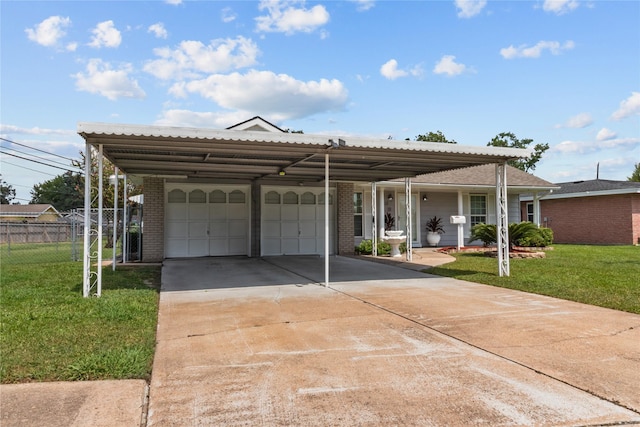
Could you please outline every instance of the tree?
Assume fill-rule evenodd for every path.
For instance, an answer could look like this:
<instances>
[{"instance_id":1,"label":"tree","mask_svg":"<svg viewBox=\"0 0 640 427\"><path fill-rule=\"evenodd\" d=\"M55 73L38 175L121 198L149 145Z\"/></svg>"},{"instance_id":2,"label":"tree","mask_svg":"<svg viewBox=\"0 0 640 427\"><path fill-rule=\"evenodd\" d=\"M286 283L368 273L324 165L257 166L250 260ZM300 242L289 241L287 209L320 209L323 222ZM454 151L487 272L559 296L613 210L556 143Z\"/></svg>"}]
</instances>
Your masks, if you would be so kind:
<instances>
[{"instance_id":1,"label":"tree","mask_svg":"<svg viewBox=\"0 0 640 427\"><path fill-rule=\"evenodd\" d=\"M514 133L510 132L504 132L499 134L490 141L486 146L521 148L526 149L534 141L531 139L518 139ZM525 159L520 159L509 161L508 164L512 166L527 172L535 170L535 166L541 158L544 152L549 149L549 145L545 143L543 144L537 144L533 147L533 151L532 155Z\"/></svg>"},{"instance_id":2,"label":"tree","mask_svg":"<svg viewBox=\"0 0 640 427\"><path fill-rule=\"evenodd\" d=\"M16 196L16 192L12 185L8 184L5 180L0 180L0 204L10 204Z\"/></svg>"},{"instance_id":3,"label":"tree","mask_svg":"<svg viewBox=\"0 0 640 427\"><path fill-rule=\"evenodd\" d=\"M39 203L50 204L60 211L67 211L76 208L82 207L84 204L83 192L84 184L84 178L78 173L73 173L69 171L55 177L42 183L35 185L31 191L31 203Z\"/></svg>"},{"instance_id":4,"label":"tree","mask_svg":"<svg viewBox=\"0 0 640 427\"><path fill-rule=\"evenodd\" d=\"M446 143L457 144L457 141L453 140L448 140L444 134L439 130L435 132L430 132L425 135L419 135L416 137L416 141L422 141L433 142Z\"/></svg>"},{"instance_id":5,"label":"tree","mask_svg":"<svg viewBox=\"0 0 640 427\"><path fill-rule=\"evenodd\" d=\"M640 182L640 163L636 163L635 165L635 169L631 176L629 178L628 176L628 181L636 182Z\"/></svg>"}]
</instances>

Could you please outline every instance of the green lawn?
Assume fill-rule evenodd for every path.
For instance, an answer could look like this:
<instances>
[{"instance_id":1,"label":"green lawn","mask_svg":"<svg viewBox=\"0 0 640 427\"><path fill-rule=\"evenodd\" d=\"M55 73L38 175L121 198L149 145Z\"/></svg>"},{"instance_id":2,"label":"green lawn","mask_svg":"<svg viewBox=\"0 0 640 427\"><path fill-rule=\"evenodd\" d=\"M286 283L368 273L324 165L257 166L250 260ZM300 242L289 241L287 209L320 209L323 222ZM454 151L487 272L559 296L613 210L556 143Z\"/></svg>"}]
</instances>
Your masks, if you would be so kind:
<instances>
[{"instance_id":1,"label":"green lawn","mask_svg":"<svg viewBox=\"0 0 640 427\"><path fill-rule=\"evenodd\" d=\"M606 246L554 245L554 250L547 251L545 259L510 259L510 277L498 277L497 259L487 257L479 253L469 253L455 254L456 262L425 270L433 274L550 296L640 314L640 246Z\"/></svg>"},{"instance_id":2,"label":"green lawn","mask_svg":"<svg viewBox=\"0 0 640 427\"><path fill-rule=\"evenodd\" d=\"M115 274L110 267L103 269L102 298L82 298L82 262L70 262L31 264L14 264L3 262L0 271L0 325L1 329L0 352L0 379L2 383L38 381L146 378L150 376L155 345L160 267L119 267Z\"/></svg>"}]
</instances>

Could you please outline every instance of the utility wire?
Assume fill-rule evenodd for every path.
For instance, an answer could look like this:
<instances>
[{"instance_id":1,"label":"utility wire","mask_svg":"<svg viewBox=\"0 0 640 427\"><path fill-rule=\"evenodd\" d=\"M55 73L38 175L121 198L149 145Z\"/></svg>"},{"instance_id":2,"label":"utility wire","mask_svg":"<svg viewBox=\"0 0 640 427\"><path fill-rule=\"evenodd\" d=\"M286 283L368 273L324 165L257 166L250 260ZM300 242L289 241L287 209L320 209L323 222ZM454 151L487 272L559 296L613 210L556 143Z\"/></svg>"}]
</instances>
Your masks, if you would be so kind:
<instances>
[{"instance_id":1,"label":"utility wire","mask_svg":"<svg viewBox=\"0 0 640 427\"><path fill-rule=\"evenodd\" d=\"M7 142L37 151L47 154L52 155L69 161L73 161L77 159L74 159L68 158L57 154L48 152L44 150L43 150L20 143L4 138L0 137L0 140Z\"/></svg>"},{"instance_id":2,"label":"utility wire","mask_svg":"<svg viewBox=\"0 0 640 427\"><path fill-rule=\"evenodd\" d=\"M33 169L19 165L9 162L3 160L2 163L18 167L24 169L29 170L35 172L41 173L50 176L55 176L53 173L49 172L40 171L40 170Z\"/></svg>"},{"instance_id":3,"label":"utility wire","mask_svg":"<svg viewBox=\"0 0 640 427\"><path fill-rule=\"evenodd\" d=\"M15 152L29 156L34 157L41 160L57 164L63 166L67 166L67 165L57 161L49 159L30 153L25 152L14 148L10 148L10 149L11 151ZM9 149L9 148L5 147L0 147L0 149L5 149L5 150Z\"/></svg>"},{"instance_id":4,"label":"utility wire","mask_svg":"<svg viewBox=\"0 0 640 427\"><path fill-rule=\"evenodd\" d=\"M80 172L61 167L56 166L52 165L46 163L31 159L14 154L1 151L0 152L0 153L18 158L36 163L44 165L50 167L64 170L69 172L76 173L84 174L84 172Z\"/></svg>"}]
</instances>

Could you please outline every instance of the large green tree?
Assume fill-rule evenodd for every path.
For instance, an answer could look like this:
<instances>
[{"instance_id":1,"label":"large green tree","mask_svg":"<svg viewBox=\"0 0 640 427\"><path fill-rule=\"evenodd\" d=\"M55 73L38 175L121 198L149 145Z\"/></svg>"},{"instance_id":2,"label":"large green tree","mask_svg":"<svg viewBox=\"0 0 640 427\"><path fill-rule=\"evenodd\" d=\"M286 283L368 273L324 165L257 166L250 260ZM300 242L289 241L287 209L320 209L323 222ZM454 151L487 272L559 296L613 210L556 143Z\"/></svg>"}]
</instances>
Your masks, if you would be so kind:
<instances>
[{"instance_id":1,"label":"large green tree","mask_svg":"<svg viewBox=\"0 0 640 427\"><path fill-rule=\"evenodd\" d=\"M635 169L631 176L629 178L628 176L628 181L636 182L640 182L640 163L636 163L635 165Z\"/></svg>"},{"instance_id":2,"label":"large green tree","mask_svg":"<svg viewBox=\"0 0 640 427\"><path fill-rule=\"evenodd\" d=\"M16 191L13 186L7 183L3 180L0 180L0 204L10 204L16 195Z\"/></svg>"},{"instance_id":3,"label":"large green tree","mask_svg":"<svg viewBox=\"0 0 640 427\"><path fill-rule=\"evenodd\" d=\"M536 165L540 160L544 152L549 149L549 145L546 143L543 144L539 143L533 146L532 153L528 158L509 161L508 164L512 166L527 172L535 170ZM510 132L503 132L494 137L486 146L504 147L519 148L526 149L533 143L533 139L518 139L514 133Z\"/></svg>"},{"instance_id":4,"label":"large green tree","mask_svg":"<svg viewBox=\"0 0 640 427\"><path fill-rule=\"evenodd\" d=\"M435 132L429 132L426 134L421 134L416 137L416 141L438 142L443 143L448 143L457 144L457 141L453 140L448 140L444 134L439 130Z\"/></svg>"},{"instance_id":5,"label":"large green tree","mask_svg":"<svg viewBox=\"0 0 640 427\"><path fill-rule=\"evenodd\" d=\"M51 204L59 211L67 211L76 208L83 207L84 203L83 193L84 181L83 177L78 173L73 173L69 171L44 182L35 185L31 191L31 203L38 203Z\"/></svg>"}]
</instances>

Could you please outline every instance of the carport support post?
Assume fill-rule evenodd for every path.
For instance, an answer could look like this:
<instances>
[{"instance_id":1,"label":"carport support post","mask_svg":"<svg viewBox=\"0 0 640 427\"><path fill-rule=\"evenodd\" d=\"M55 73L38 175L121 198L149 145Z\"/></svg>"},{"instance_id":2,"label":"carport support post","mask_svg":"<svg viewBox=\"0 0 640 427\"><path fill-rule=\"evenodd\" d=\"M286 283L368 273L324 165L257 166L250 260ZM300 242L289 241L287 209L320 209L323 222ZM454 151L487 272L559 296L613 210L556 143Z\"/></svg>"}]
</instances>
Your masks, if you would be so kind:
<instances>
[{"instance_id":1,"label":"carport support post","mask_svg":"<svg viewBox=\"0 0 640 427\"><path fill-rule=\"evenodd\" d=\"M116 243L117 237L117 229L118 207L118 193L119 181L118 183L119 167L114 168L115 173L114 184L114 208L113 223L113 227L112 262L112 271L116 271L116 255L117 247Z\"/></svg>"},{"instance_id":2,"label":"carport support post","mask_svg":"<svg viewBox=\"0 0 640 427\"><path fill-rule=\"evenodd\" d=\"M83 245L83 297L89 297L91 285L91 274L90 251L91 216L91 184L92 166L91 157L92 157L90 144L87 143L85 147L85 165L84 170L85 174L84 191L84 222Z\"/></svg>"},{"instance_id":3,"label":"carport support post","mask_svg":"<svg viewBox=\"0 0 640 427\"><path fill-rule=\"evenodd\" d=\"M122 240L122 261L124 265L128 261L127 252L127 245L128 241L127 237L127 222L128 218L127 213L128 201L127 196L128 198L127 185L127 175L125 174L123 178L124 179L123 186L123 217Z\"/></svg>"},{"instance_id":4,"label":"carport support post","mask_svg":"<svg viewBox=\"0 0 640 427\"><path fill-rule=\"evenodd\" d=\"M498 261L499 265L499 276L510 276L509 255L509 244L508 227L507 202L506 163L496 163L496 202L497 224L496 228L497 240Z\"/></svg>"},{"instance_id":5,"label":"carport support post","mask_svg":"<svg viewBox=\"0 0 640 427\"><path fill-rule=\"evenodd\" d=\"M324 205L325 225L325 246L324 250L325 258L325 287L329 287L329 154L327 151L325 154L325 196L324 200L325 206Z\"/></svg>"},{"instance_id":6,"label":"carport support post","mask_svg":"<svg viewBox=\"0 0 640 427\"><path fill-rule=\"evenodd\" d=\"M371 201L372 215L372 243L373 241L372 250L372 254L374 257L377 256L377 244L378 238L377 233L376 214L376 207L377 199L376 201L377 192L377 188L376 182L371 182L371 191L372 197Z\"/></svg>"},{"instance_id":7,"label":"carport support post","mask_svg":"<svg viewBox=\"0 0 640 427\"><path fill-rule=\"evenodd\" d=\"M412 214L411 183L411 178L406 177L405 180L405 194L406 216L406 261L412 261Z\"/></svg>"},{"instance_id":8,"label":"carport support post","mask_svg":"<svg viewBox=\"0 0 640 427\"><path fill-rule=\"evenodd\" d=\"M96 296L101 297L102 268L103 250L103 204L104 200L103 195L104 186L103 171L103 163L104 159L103 154L103 145L99 143L98 162L99 185L98 192L98 228L97 267Z\"/></svg>"}]
</instances>

